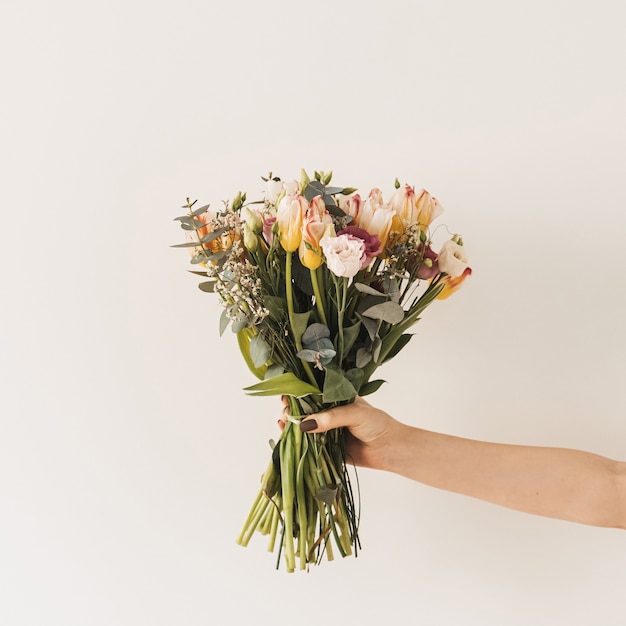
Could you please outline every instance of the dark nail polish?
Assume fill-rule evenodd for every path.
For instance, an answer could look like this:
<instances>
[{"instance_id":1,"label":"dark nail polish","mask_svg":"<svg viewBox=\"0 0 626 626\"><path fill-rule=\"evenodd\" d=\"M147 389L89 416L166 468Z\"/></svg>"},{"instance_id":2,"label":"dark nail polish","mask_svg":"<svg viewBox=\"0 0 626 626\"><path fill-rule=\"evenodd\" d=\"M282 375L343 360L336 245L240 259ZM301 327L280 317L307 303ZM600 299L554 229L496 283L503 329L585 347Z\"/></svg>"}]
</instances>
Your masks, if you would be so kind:
<instances>
[{"instance_id":1,"label":"dark nail polish","mask_svg":"<svg viewBox=\"0 0 626 626\"><path fill-rule=\"evenodd\" d=\"M300 424L300 430L303 432L309 432L309 431L317 429L318 425L316 420L314 419L307 419L306 421L302 421Z\"/></svg>"}]
</instances>

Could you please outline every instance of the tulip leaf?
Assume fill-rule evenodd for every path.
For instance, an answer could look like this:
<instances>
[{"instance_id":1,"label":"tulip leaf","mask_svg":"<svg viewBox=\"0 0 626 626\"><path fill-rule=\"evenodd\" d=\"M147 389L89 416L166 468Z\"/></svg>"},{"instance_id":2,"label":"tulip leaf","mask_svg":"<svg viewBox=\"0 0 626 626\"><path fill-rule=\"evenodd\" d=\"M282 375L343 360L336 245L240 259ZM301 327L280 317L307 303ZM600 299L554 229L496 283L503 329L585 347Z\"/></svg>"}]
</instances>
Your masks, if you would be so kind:
<instances>
[{"instance_id":1,"label":"tulip leaf","mask_svg":"<svg viewBox=\"0 0 626 626\"><path fill-rule=\"evenodd\" d=\"M326 367L325 372L325 378L323 390L323 403L330 403L351 400L356 397L357 391L351 383L341 371L337 369Z\"/></svg>"},{"instance_id":2,"label":"tulip leaf","mask_svg":"<svg viewBox=\"0 0 626 626\"><path fill-rule=\"evenodd\" d=\"M366 383L360 388L359 393L360 396L363 397L372 393L378 390L386 381L381 379L377 379L379 380L370 381Z\"/></svg>"},{"instance_id":3,"label":"tulip leaf","mask_svg":"<svg viewBox=\"0 0 626 626\"><path fill-rule=\"evenodd\" d=\"M285 299L277 296L268 295L264 297L264 303L265 307L269 310L271 316L274 320L278 322L282 321L285 317L287 309L287 305Z\"/></svg>"},{"instance_id":4,"label":"tulip leaf","mask_svg":"<svg viewBox=\"0 0 626 626\"><path fill-rule=\"evenodd\" d=\"M414 335L413 334L405 333L400 336L395 342L383 360L383 364L388 361L399 353L409 342Z\"/></svg>"},{"instance_id":5,"label":"tulip leaf","mask_svg":"<svg viewBox=\"0 0 626 626\"><path fill-rule=\"evenodd\" d=\"M287 395L294 396L298 398L313 394L320 394L319 388L299 379L292 372L288 372L281 375L270 378L251 386L243 388L249 395L262 396Z\"/></svg>"},{"instance_id":6,"label":"tulip leaf","mask_svg":"<svg viewBox=\"0 0 626 626\"><path fill-rule=\"evenodd\" d=\"M363 316L374 319L379 319L392 324L396 324L400 322L404 319L404 309L398 304L392 301L388 301L373 306L369 308L362 313Z\"/></svg>"}]
</instances>

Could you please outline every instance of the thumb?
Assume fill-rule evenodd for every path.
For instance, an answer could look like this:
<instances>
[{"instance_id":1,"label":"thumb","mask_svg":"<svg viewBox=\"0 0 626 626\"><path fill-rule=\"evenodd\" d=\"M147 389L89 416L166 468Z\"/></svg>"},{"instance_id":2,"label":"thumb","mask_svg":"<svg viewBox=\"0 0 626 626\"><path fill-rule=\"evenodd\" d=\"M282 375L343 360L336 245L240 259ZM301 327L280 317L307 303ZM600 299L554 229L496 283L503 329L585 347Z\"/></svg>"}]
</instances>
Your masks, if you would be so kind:
<instances>
[{"instance_id":1,"label":"thumb","mask_svg":"<svg viewBox=\"0 0 626 626\"><path fill-rule=\"evenodd\" d=\"M300 428L302 432L317 433L321 433L336 428L357 426L361 418L361 410L367 403L359 397L355 402L351 404L327 410L310 416L300 422Z\"/></svg>"}]
</instances>

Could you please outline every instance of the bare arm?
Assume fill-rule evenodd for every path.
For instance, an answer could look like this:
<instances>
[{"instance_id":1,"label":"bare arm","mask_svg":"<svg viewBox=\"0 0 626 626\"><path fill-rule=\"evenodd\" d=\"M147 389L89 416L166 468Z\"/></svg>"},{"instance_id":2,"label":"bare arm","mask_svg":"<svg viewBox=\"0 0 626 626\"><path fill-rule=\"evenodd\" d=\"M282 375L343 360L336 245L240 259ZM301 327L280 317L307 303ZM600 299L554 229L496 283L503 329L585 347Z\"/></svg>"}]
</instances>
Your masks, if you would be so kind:
<instances>
[{"instance_id":1,"label":"bare arm","mask_svg":"<svg viewBox=\"0 0 626 626\"><path fill-rule=\"evenodd\" d=\"M568 449L512 445L477 441L428 431L401 423L359 398L354 405L331 410L303 421L303 430L307 430L306 423L312 419L318 424L311 432L321 432L333 427L347 426L351 434L348 445L348 453L357 465L390 471L431 486L462 494L528 513L603 527L626 528L626 464L591 453Z\"/></svg>"}]
</instances>

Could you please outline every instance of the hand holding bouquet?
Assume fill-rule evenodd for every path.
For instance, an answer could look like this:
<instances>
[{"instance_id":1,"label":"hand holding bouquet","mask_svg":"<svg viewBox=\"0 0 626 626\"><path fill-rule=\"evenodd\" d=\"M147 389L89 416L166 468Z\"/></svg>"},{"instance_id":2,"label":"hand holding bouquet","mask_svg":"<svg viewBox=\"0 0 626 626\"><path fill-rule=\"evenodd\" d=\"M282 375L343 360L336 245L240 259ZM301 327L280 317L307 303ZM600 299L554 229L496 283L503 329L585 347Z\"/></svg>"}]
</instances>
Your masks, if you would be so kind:
<instances>
[{"instance_id":1,"label":"hand holding bouquet","mask_svg":"<svg viewBox=\"0 0 626 626\"><path fill-rule=\"evenodd\" d=\"M199 289L217 294L224 309L220 323L220 334L230 325L249 369L261 381L245 389L250 395L287 395L290 413L279 441L275 444L257 496L237 541L246 546L256 530L269 537L269 550L283 554L287 570L304 569L324 556L357 554L359 546L358 528L359 516L350 479L342 428L322 434L303 433L298 425L303 416L346 403L376 391L384 381L372 378L378 367L398 354L413 337L408 331L432 302L450 296L471 273L460 236L454 235L434 251L429 226L444 210L429 192L398 183L387 202L376 187L363 199L356 189L331 186L331 173L316 172L312 181L303 170L300 181L285 182L271 175L266 180L264 198L250 203L242 192L218 211L186 201L187 214L176 218L185 232L192 262L203 279Z\"/></svg>"}]
</instances>

